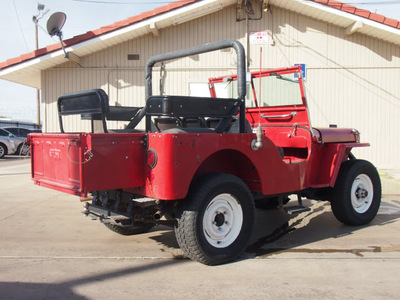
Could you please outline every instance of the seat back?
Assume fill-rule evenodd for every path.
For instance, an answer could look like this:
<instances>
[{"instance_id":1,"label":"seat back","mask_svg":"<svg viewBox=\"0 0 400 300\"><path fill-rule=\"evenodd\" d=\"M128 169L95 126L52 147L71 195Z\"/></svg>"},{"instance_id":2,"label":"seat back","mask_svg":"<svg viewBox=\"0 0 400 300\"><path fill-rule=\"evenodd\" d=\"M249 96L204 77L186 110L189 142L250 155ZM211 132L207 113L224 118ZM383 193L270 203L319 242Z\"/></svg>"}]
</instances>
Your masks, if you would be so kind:
<instances>
[{"instance_id":1,"label":"seat back","mask_svg":"<svg viewBox=\"0 0 400 300\"><path fill-rule=\"evenodd\" d=\"M94 133L94 120L102 120L103 130L106 134L108 132L106 120L123 121L130 121L138 112L142 108L138 107L109 106L109 98L103 89L94 89L93 90L63 95L58 98L58 106L59 120L61 132L64 132L62 116L80 114L82 119L91 120L91 129Z\"/></svg>"},{"instance_id":2,"label":"seat back","mask_svg":"<svg viewBox=\"0 0 400 300\"><path fill-rule=\"evenodd\" d=\"M207 117L216 118L218 119L218 123L213 130L218 133L224 132L230 124L233 117L238 114L241 102L241 99L223 98L198 97L178 96L163 96L153 96L149 97L146 103L146 125L148 129L151 122L151 116L161 117L180 118L185 120L197 118L199 119ZM199 123L201 129L204 124Z\"/></svg>"},{"instance_id":3,"label":"seat back","mask_svg":"<svg viewBox=\"0 0 400 300\"><path fill-rule=\"evenodd\" d=\"M106 93L101 89L96 89L87 91L68 94L60 96L57 103L58 108L60 129L63 134L64 132L62 116L80 114L83 119L90 119L92 122L92 132L94 132L93 120L98 119L102 120L104 132L107 132L106 117L106 113L108 110L108 97Z\"/></svg>"}]
</instances>

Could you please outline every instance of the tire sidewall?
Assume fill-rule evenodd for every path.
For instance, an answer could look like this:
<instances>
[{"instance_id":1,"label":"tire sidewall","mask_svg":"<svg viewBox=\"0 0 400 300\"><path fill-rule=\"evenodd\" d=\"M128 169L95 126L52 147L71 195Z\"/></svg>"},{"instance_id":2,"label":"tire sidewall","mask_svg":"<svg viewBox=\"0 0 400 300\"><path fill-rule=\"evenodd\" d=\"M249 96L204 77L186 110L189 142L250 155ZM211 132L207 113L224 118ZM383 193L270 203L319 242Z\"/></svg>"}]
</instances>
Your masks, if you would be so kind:
<instances>
[{"instance_id":1,"label":"tire sidewall","mask_svg":"<svg viewBox=\"0 0 400 300\"><path fill-rule=\"evenodd\" d=\"M19 144L15 153L15 155L21 155L22 144L23 143Z\"/></svg>"}]
</instances>

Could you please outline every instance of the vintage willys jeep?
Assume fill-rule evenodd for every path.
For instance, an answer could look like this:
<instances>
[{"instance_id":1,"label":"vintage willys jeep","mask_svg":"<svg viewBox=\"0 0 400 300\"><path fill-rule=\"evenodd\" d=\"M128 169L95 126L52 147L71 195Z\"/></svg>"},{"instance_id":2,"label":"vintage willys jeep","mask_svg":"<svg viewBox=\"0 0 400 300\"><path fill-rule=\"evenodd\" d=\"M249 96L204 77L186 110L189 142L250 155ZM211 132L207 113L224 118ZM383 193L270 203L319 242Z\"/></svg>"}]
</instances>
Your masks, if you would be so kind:
<instances>
[{"instance_id":1,"label":"vintage willys jeep","mask_svg":"<svg viewBox=\"0 0 400 300\"><path fill-rule=\"evenodd\" d=\"M32 158L32 178L36 184L79 196L85 203L85 214L99 219L110 229L121 234L130 235L146 232L159 223L173 224L178 243L187 256L202 263L212 265L231 261L240 255L248 243L253 227L255 206L282 206L287 203L291 194L298 195L297 205L284 207L289 214L307 210L302 203L302 197L330 201L333 213L339 221L351 225L366 225L376 216L381 200L381 187L379 175L372 163L356 159L350 152L352 148L370 146L359 141L359 133L356 129L322 128L311 128L300 66L256 72L246 76L245 54L243 46L235 40L227 40L156 56L149 59L146 66L146 102L144 108L109 106L107 94L100 89L60 96L58 100L61 133L30 134ZM209 79L211 97L197 97L152 95L152 67L159 62L226 48L233 47L237 54L237 74ZM92 121L92 132L76 133L64 133L63 117L72 114L77 114ZM107 127L107 120L124 120L129 122L124 130L111 131ZM101 120L102 133L94 133L94 120ZM137 129L139 122L145 119L145 130Z\"/></svg>"}]
</instances>

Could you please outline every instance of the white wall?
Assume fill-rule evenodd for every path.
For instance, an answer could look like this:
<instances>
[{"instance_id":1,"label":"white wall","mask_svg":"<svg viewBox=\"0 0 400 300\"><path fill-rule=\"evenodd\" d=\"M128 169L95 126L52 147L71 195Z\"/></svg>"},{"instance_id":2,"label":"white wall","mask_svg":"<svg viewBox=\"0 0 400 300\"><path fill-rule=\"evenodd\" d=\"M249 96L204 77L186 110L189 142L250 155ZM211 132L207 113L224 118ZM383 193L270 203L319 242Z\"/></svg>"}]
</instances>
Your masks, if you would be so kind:
<instances>
[{"instance_id":1,"label":"white wall","mask_svg":"<svg viewBox=\"0 0 400 300\"><path fill-rule=\"evenodd\" d=\"M266 13L261 21L250 21L249 31L268 31L274 42L263 46L262 68L269 68L289 66L298 63L305 63L307 67L307 79L306 86L313 127L326 127L330 124L336 124L340 127L353 127L361 130L361 141L371 143L371 148L356 149L355 156L370 160L380 168L400 169L400 136L397 132L400 114L400 88L398 83L400 67L400 47L386 42L356 33L350 36L345 36L345 29L305 17L276 7L272 7L272 14ZM110 96L110 105L118 104L133 106L144 106L144 67L147 59L153 55L229 38L237 39L245 45L246 22L236 22L234 5L221 11L183 24L160 30L160 37L148 35L82 58L81 66L71 63L43 72L43 98L46 104L45 113L45 131L58 131L58 120L56 108L56 99L61 94L95 88L103 88ZM209 77L236 73L235 53L217 51L213 53L187 58L166 63L165 94L188 95L190 82L206 82ZM250 70L260 70L260 45L250 44ZM68 125L75 130L88 130L87 126L83 127L79 118L71 118ZM155 68L153 84L154 94L159 93L159 68ZM139 53L140 61L127 61L128 53ZM124 124L113 124L118 127Z\"/></svg>"}]
</instances>

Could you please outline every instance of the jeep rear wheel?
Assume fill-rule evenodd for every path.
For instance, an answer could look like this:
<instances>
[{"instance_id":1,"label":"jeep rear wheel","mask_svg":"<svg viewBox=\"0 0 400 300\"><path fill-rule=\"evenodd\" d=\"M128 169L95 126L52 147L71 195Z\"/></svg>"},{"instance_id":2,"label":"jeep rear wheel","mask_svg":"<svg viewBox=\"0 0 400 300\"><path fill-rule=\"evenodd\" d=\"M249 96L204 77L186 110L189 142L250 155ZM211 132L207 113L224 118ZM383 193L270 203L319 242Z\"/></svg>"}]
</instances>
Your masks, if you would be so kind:
<instances>
[{"instance_id":1,"label":"jeep rear wheel","mask_svg":"<svg viewBox=\"0 0 400 300\"><path fill-rule=\"evenodd\" d=\"M114 224L106 223L104 224L108 229L122 235L134 235L143 233L147 233L153 226L154 228L154 224L150 223L146 223L136 222L134 226L119 226Z\"/></svg>"},{"instance_id":2,"label":"jeep rear wheel","mask_svg":"<svg viewBox=\"0 0 400 300\"><path fill-rule=\"evenodd\" d=\"M248 188L243 181L233 175L217 173L199 180L192 186L188 198L184 202L178 215L175 227L175 232L178 243L183 251L189 258L208 265L216 265L231 261L238 257L246 247L252 231L254 216L254 204L252 196Z\"/></svg>"},{"instance_id":3,"label":"jeep rear wheel","mask_svg":"<svg viewBox=\"0 0 400 300\"><path fill-rule=\"evenodd\" d=\"M374 166L367 161L361 160L349 160L342 164L334 190L331 202L332 211L337 219L347 225L363 225L367 224L373 220L378 212L381 200L381 184L378 172Z\"/></svg>"}]
</instances>

